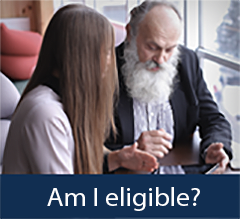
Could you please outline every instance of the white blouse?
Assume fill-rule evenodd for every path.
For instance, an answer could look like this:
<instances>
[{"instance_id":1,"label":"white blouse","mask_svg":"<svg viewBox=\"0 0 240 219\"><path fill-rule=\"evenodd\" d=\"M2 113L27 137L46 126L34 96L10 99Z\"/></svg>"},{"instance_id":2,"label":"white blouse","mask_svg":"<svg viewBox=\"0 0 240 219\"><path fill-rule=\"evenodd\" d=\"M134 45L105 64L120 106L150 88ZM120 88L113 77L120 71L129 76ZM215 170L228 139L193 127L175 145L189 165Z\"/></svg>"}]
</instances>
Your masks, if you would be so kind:
<instances>
[{"instance_id":1,"label":"white blouse","mask_svg":"<svg viewBox=\"0 0 240 219\"><path fill-rule=\"evenodd\" d=\"M53 90L46 86L40 85L28 93L22 101L12 119L6 143L3 160L3 172L13 174L24 174L28 173L39 174L74 174L74 141L71 126L67 116L64 111L58 95Z\"/></svg>"}]
</instances>

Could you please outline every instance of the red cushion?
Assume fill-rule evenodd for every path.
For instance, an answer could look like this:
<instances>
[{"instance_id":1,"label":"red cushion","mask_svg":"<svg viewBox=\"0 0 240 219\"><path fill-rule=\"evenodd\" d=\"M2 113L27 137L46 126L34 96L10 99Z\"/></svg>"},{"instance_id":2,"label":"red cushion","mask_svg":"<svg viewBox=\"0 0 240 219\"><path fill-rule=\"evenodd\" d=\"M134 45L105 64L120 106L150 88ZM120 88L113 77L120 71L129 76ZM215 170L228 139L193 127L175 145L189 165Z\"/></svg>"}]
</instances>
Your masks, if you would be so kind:
<instances>
[{"instance_id":1,"label":"red cushion","mask_svg":"<svg viewBox=\"0 0 240 219\"><path fill-rule=\"evenodd\" d=\"M0 26L1 28L0 32L1 42L1 48L0 46L1 54L1 71L10 78L18 80L24 80L30 78L36 65L42 41L42 36L37 33L29 31L22 31L10 29L7 28L3 22Z\"/></svg>"},{"instance_id":2,"label":"red cushion","mask_svg":"<svg viewBox=\"0 0 240 219\"><path fill-rule=\"evenodd\" d=\"M30 56L34 56L38 54L40 50L42 40L42 36L38 33L29 31L22 31L10 29L7 28L4 23L1 23L0 38L1 36L1 54L8 55L14 55L25 56L23 55Z\"/></svg>"},{"instance_id":3,"label":"red cushion","mask_svg":"<svg viewBox=\"0 0 240 219\"><path fill-rule=\"evenodd\" d=\"M32 56L15 56L1 55L1 70L4 74L10 78L18 80L25 80L30 78L36 65L38 57L38 55Z\"/></svg>"},{"instance_id":4,"label":"red cushion","mask_svg":"<svg viewBox=\"0 0 240 219\"><path fill-rule=\"evenodd\" d=\"M117 46L122 42L123 42L126 37L126 34L125 25L119 23L114 21L111 21L112 26L114 27L115 37L115 46Z\"/></svg>"}]
</instances>

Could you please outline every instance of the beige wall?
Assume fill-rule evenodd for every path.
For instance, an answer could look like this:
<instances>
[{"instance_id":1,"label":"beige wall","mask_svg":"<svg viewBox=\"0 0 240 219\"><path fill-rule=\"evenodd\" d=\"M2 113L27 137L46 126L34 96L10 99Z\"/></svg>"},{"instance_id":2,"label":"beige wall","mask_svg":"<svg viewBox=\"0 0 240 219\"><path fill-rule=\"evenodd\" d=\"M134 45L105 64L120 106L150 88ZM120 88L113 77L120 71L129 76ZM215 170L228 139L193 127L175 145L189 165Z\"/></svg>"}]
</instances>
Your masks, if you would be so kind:
<instances>
[{"instance_id":1,"label":"beige wall","mask_svg":"<svg viewBox=\"0 0 240 219\"><path fill-rule=\"evenodd\" d=\"M23 1L19 0L13 1L5 0L1 0L0 3L1 12L0 15L1 18L24 17L29 17L30 19L31 30L34 31L44 34L46 27L54 12L53 4L53 0L43 0Z\"/></svg>"}]
</instances>

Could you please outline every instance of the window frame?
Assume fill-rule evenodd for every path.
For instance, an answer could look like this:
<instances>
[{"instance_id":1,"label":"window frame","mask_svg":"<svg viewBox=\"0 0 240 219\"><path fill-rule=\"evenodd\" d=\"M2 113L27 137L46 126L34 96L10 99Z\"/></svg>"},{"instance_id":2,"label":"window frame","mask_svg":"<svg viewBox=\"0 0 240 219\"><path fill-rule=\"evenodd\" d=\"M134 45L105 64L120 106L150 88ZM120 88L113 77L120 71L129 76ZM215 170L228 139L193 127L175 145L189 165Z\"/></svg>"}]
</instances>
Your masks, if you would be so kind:
<instances>
[{"instance_id":1,"label":"window frame","mask_svg":"<svg viewBox=\"0 0 240 219\"><path fill-rule=\"evenodd\" d=\"M204 0L198 0L198 44L197 48L195 50L201 63L202 60L205 59L209 60L213 62L231 69L239 72L240 75L240 60L239 60L235 58L231 58L217 52L211 51L205 48L204 49L202 38L202 1ZM187 7L189 1L185 0L184 0L185 2L184 6ZM184 34L186 32L187 35L187 30L185 30L184 30ZM186 11L186 9L184 9L184 14ZM184 29L185 29L186 28L186 24L184 27Z\"/></svg>"}]
</instances>

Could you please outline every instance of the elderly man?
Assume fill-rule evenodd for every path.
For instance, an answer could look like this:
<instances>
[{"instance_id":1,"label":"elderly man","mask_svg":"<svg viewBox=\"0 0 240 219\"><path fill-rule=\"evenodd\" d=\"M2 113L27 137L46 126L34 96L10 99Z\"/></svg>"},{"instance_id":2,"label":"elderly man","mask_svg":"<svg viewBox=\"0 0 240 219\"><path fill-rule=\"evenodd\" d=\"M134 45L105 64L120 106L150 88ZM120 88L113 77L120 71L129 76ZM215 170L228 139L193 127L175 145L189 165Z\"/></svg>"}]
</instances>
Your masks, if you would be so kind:
<instances>
[{"instance_id":1,"label":"elderly man","mask_svg":"<svg viewBox=\"0 0 240 219\"><path fill-rule=\"evenodd\" d=\"M231 147L231 134L230 125L219 111L216 104L213 100L205 84L196 54L183 46L178 45L179 38L181 34L182 24L182 20L180 15L176 8L171 4L165 1L146 1L132 10L130 21L126 26L127 34L127 38L121 45L116 48L116 52L120 84L120 97L116 112L115 120L118 131L118 135L116 139L110 137L106 143L107 147L113 150L138 142L138 147L148 152L161 159L172 149L172 145L190 141L198 125L201 139L200 152L202 157L206 163L219 163L218 173L223 172L232 156ZM162 173L166 172L163 167ZM181 168L177 173L182 172Z\"/></svg>"}]
</instances>

